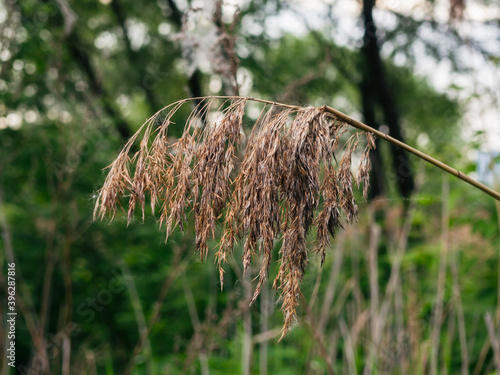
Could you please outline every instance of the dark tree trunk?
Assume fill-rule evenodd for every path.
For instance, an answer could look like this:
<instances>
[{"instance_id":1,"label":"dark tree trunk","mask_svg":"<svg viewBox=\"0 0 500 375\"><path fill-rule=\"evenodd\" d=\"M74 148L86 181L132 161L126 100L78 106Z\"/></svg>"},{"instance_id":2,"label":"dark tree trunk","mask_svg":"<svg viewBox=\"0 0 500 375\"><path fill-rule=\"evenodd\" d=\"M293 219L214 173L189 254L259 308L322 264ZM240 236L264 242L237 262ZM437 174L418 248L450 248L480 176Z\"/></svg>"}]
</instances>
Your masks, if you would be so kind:
<instances>
[{"instance_id":1,"label":"dark tree trunk","mask_svg":"<svg viewBox=\"0 0 500 375\"><path fill-rule=\"evenodd\" d=\"M376 124L374 106L377 101L382 110L384 117L384 121L388 126L390 135L399 140L404 141L401 132L399 118L395 102L392 95L386 79L384 68L380 55L380 51L376 33L376 26L373 19L373 9L375 5L375 0L363 0L364 42L362 49L362 54L364 58L364 78L361 87L362 91L363 113L368 124ZM395 146L391 146L393 166L397 182L398 188L402 196L407 197L411 195L414 187L414 182L408 155L405 151ZM375 161L374 168L374 172L378 172L376 169L381 166L379 154L375 154L371 159ZM377 177L374 189L380 188L381 184L381 178ZM371 194L375 195L376 190Z\"/></svg>"},{"instance_id":2,"label":"dark tree trunk","mask_svg":"<svg viewBox=\"0 0 500 375\"><path fill-rule=\"evenodd\" d=\"M190 93L192 97L199 97L203 96L202 89L201 80L202 78L202 74L197 68L189 78L188 82L188 86ZM179 10L174 0L166 0L172 12L170 17L179 30L182 28L184 14ZM199 104L199 101L196 101L196 104Z\"/></svg>"}]
</instances>

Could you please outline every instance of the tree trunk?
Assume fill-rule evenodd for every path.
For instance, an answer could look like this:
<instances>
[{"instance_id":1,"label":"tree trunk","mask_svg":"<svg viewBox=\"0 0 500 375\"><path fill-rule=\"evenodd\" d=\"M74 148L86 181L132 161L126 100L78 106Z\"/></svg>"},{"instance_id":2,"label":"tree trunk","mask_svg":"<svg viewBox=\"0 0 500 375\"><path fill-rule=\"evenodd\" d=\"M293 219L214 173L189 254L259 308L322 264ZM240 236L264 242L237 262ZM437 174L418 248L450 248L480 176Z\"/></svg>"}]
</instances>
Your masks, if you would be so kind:
<instances>
[{"instance_id":1,"label":"tree trunk","mask_svg":"<svg viewBox=\"0 0 500 375\"><path fill-rule=\"evenodd\" d=\"M396 105L387 82L383 65L380 55L380 51L376 34L376 26L373 19L373 9L375 5L375 0L363 0L364 38L364 43L361 51L365 61L364 76L362 87L363 103L363 109L364 115L373 118L364 118L369 123L375 120L375 115L374 108L369 108L377 101L381 108L384 116L384 121L387 125L391 136L401 141L404 141L401 133L399 118ZM402 196L409 197L414 187L414 182L408 155L405 151L395 146L391 146L393 166L396 177L399 190ZM372 160L375 160L374 168L376 173L377 167L382 165L376 161L380 161L380 156L376 153ZM380 178L377 178L373 188L375 193L380 187ZM365 95L370 96L365 99Z\"/></svg>"}]
</instances>

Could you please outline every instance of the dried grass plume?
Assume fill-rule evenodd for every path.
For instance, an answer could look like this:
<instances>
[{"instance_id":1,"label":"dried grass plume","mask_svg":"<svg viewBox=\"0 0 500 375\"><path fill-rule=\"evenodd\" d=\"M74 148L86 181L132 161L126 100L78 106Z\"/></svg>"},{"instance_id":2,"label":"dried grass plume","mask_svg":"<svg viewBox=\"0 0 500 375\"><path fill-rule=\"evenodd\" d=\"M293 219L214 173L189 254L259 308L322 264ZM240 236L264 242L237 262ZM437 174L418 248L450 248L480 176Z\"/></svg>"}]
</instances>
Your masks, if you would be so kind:
<instances>
[{"instance_id":1,"label":"dried grass plume","mask_svg":"<svg viewBox=\"0 0 500 375\"><path fill-rule=\"evenodd\" d=\"M316 233L314 251L320 254L323 262L332 237L346 223L351 224L357 217L357 207L354 197L354 182L363 186L363 196L367 195L370 170L369 150L375 148L374 137L371 133L350 133L348 123L321 107L296 107L252 98L234 97L197 98L197 104L186 121L183 134L179 139L173 140L167 136L174 114L184 105L193 105L194 99L185 99L172 104L152 116L128 142L110 166L104 185L99 191L93 217L102 219L107 214L114 218L118 209L126 211L130 222L138 206L144 219L146 205L148 201L161 226L165 227L167 240L175 226L183 227L189 212L193 212L196 234L196 247L203 260L209 255L208 240L215 239L219 227L223 229L214 255L220 271L221 286L224 280L224 267L237 242L243 245L243 265L246 273L257 256L263 259L253 299L254 302L268 276L274 245L281 244L278 273L273 286L280 291L280 299L284 317L283 336L296 320L296 308L299 302L301 282L309 260L308 232ZM249 101L263 102L263 109L250 134L243 143L243 123L248 121L244 111ZM361 141L366 144L356 176L351 173L352 155ZM138 142L138 150L131 156L132 146Z\"/></svg>"}]
</instances>

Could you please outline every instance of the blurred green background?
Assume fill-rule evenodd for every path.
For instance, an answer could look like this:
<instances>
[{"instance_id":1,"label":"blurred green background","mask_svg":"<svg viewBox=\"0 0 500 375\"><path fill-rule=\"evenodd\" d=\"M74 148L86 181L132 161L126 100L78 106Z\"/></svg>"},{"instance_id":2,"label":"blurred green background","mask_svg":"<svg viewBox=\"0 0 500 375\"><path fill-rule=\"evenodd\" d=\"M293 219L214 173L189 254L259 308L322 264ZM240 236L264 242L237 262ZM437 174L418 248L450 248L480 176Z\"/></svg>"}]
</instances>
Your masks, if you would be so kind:
<instances>
[{"instance_id":1,"label":"blurred green background","mask_svg":"<svg viewBox=\"0 0 500 375\"><path fill-rule=\"evenodd\" d=\"M9 366L4 354L0 360L2 374L332 374L500 374L499 206L494 200L468 185L379 141L375 156L370 199L365 202L358 191L359 222L338 235L322 268L318 256L313 255L302 287L305 298L295 328L278 343L283 317L270 282L254 305L248 306L256 282L242 276L240 247L226 270L225 288L221 292L216 265L210 259L202 264L194 250L194 224L174 233L166 244L153 216L127 224L123 213L112 222L92 222L93 206L108 167L126 141L146 119L167 104L189 96L234 94L236 81L240 94L302 105L329 105L385 131L476 178L476 152L499 151L500 7L496 1L413 1L402 4L392 1L224 1L220 6L213 1L137 0L5 0L0 5L0 267L1 293L0 352L7 350L7 261L16 263L16 369ZM248 134L259 108L252 108L246 120ZM181 115L170 135L182 134ZM485 169L494 176L494 157ZM271 281L278 270L273 263L270 272ZM278 259L279 243L277 239L274 259Z\"/></svg>"}]
</instances>

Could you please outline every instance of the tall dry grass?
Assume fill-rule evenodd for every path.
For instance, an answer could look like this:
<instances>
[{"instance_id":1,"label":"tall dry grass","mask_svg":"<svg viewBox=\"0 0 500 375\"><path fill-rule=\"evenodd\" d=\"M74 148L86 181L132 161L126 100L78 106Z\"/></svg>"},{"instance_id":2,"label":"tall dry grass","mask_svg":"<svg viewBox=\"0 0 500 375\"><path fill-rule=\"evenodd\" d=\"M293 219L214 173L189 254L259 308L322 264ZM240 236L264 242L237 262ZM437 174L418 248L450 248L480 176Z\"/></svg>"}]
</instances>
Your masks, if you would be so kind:
<instances>
[{"instance_id":1,"label":"tall dry grass","mask_svg":"<svg viewBox=\"0 0 500 375\"><path fill-rule=\"evenodd\" d=\"M256 299L268 275L275 243L281 241L279 270L273 286L280 291L281 308L284 314L283 336L296 320L296 308L299 303L300 287L309 259L307 236L315 227L316 235L314 251L321 254L322 260L336 232L357 219L357 205L354 198L354 184L362 185L365 198L368 190L370 167L369 151L375 147L374 137L371 133L349 132L349 127L345 120L327 111L325 107L298 107L266 102L242 151L245 108L252 98L230 97L200 97L185 124L182 136L176 140L169 139L168 132L174 115L182 106L191 104L190 98L174 103L152 116L128 142L111 165L103 187L99 192L93 216L103 219L107 213L113 219L119 209L127 213L129 222L138 206L144 218L147 199L153 213L159 208L158 222L165 227L167 239L175 227L183 228L189 212L193 212L196 234L196 247L202 259L206 259L209 251L208 241L215 238L219 226L223 229L215 254L222 285L224 280L224 265L232 253L236 242L244 245L243 266L246 273L257 255L263 259L252 301ZM351 173L352 156L360 141L366 144L356 176ZM132 146L139 142L138 150L131 155Z\"/></svg>"}]
</instances>

